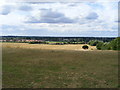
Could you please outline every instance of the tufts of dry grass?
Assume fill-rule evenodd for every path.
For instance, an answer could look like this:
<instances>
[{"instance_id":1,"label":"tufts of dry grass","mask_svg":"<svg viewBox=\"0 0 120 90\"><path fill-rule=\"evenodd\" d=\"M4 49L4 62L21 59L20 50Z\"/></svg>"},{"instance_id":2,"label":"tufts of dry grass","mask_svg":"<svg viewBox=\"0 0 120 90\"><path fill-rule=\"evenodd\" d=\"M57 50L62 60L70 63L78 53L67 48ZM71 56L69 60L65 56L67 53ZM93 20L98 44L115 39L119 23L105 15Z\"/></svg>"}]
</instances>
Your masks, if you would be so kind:
<instances>
[{"instance_id":1,"label":"tufts of dry grass","mask_svg":"<svg viewBox=\"0 0 120 90\"><path fill-rule=\"evenodd\" d=\"M6 88L117 88L118 86L118 59L117 52L115 51L98 51L96 50L84 52L85 51L76 51L72 49L76 47L69 45L67 47L71 46L72 50L58 50L58 47L61 48L65 46L56 46L57 49L47 50L49 48L45 49L44 49L46 45L44 46L43 44L43 49L41 44L40 46L42 49L37 49L39 45L19 44L21 46L20 48L16 48L18 44L5 44L3 46L3 87ZM9 45L13 48L9 48L5 46ZM30 49L28 46L32 47L34 46L35 48ZM51 49L52 47L54 48L52 44ZM25 47L27 48L22 48Z\"/></svg>"}]
</instances>

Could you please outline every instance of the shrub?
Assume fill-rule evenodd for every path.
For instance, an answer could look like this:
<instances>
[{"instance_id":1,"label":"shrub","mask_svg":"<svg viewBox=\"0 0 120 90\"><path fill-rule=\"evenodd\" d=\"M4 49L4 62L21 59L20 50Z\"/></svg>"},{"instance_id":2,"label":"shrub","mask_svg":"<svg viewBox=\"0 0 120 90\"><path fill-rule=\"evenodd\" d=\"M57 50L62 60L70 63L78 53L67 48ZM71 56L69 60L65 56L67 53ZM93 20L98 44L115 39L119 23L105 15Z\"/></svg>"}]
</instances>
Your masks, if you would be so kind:
<instances>
[{"instance_id":1,"label":"shrub","mask_svg":"<svg viewBox=\"0 0 120 90\"><path fill-rule=\"evenodd\" d=\"M106 42L108 43L103 43L102 47L101 45L101 50L111 50L111 48L110 43Z\"/></svg>"},{"instance_id":2,"label":"shrub","mask_svg":"<svg viewBox=\"0 0 120 90\"><path fill-rule=\"evenodd\" d=\"M38 44L38 42L29 42L29 44Z\"/></svg>"},{"instance_id":3,"label":"shrub","mask_svg":"<svg viewBox=\"0 0 120 90\"><path fill-rule=\"evenodd\" d=\"M100 41L96 40L91 40L87 43L92 46L96 46Z\"/></svg>"},{"instance_id":4,"label":"shrub","mask_svg":"<svg viewBox=\"0 0 120 90\"><path fill-rule=\"evenodd\" d=\"M120 37L118 37L117 40L117 50L120 50Z\"/></svg>"},{"instance_id":5,"label":"shrub","mask_svg":"<svg viewBox=\"0 0 120 90\"><path fill-rule=\"evenodd\" d=\"M87 49L90 48L86 45L82 46L83 49Z\"/></svg>"},{"instance_id":6,"label":"shrub","mask_svg":"<svg viewBox=\"0 0 120 90\"><path fill-rule=\"evenodd\" d=\"M115 39L110 42L105 43L101 42L98 43L96 47L98 48L96 49L103 50L120 50L120 37L119 37Z\"/></svg>"},{"instance_id":7,"label":"shrub","mask_svg":"<svg viewBox=\"0 0 120 90\"><path fill-rule=\"evenodd\" d=\"M112 50L120 50L120 37L119 37L115 39L110 42L110 47L111 45Z\"/></svg>"},{"instance_id":8,"label":"shrub","mask_svg":"<svg viewBox=\"0 0 120 90\"><path fill-rule=\"evenodd\" d=\"M77 43L79 44L85 44L85 42L83 41L79 42Z\"/></svg>"},{"instance_id":9,"label":"shrub","mask_svg":"<svg viewBox=\"0 0 120 90\"><path fill-rule=\"evenodd\" d=\"M29 44L46 44L48 43L44 41L42 42L37 42L33 41L35 42L29 42Z\"/></svg>"},{"instance_id":10,"label":"shrub","mask_svg":"<svg viewBox=\"0 0 120 90\"><path fill-rule=\"evenodd\" d=\"M101 50L104 43L102 42L98 42L98 44L96 46L97 49L100 50Z\"/></svg>"}]
</instances>

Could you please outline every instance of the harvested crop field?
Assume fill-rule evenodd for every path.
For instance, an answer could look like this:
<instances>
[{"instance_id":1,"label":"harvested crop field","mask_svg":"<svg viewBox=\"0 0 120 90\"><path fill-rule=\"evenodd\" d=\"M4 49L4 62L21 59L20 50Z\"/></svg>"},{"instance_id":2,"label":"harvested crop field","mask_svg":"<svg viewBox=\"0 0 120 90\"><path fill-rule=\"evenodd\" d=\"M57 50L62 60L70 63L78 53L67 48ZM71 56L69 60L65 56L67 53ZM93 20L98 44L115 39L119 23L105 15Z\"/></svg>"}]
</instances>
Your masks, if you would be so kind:
<instances>
[{"instance_id":1,"label":"harvested crop field","mask_svg":"<svg viewBox=\"0 0 120 90\"><path fill-rule=\"evenodd\" d=\"M82 47L78 48L79 45L51 45L45 45L33 44L35 45L20 43L3 43L3 87L6 88L116 88L119 86L118 83L118 52L116 51L99 51L94 48L96 50L87 50L85 53L81 48ZM76 49L81 49L81 50L76 51ZM49 46L49 48L47 47L45 46Z\"/></svg>"},{"instance_id":2,"label":"harvested crop field","mask_svg":"<svg viewBox=\"0 0 120 90\"><path fill-rule=\"evenodd\" d=\"M71 44L65 45L55 45L41 44L35 44L21 43L3 43L3 47L15 48L19 48L30 49L43 49L56 50L85 50L81 48L83 47L82 46L86 44L80 44L76 45L72 44L71 46ZM96 50L96 47L94 46L89 46L88 44L89 48L88 50Z\"/></svg>"}]
</instances>

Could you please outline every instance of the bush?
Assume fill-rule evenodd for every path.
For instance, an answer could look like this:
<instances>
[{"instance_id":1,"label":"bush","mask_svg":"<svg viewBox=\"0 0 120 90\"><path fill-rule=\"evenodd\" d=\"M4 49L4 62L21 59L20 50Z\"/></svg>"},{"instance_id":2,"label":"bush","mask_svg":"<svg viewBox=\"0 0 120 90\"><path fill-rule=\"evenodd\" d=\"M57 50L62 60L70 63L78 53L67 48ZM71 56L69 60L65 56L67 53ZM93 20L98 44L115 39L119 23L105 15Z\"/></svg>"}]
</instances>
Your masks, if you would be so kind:
<instances>
[{"instance_id":1,"label":"bush","mask_svg":"<svg viewBox=\"0 0 120 90\"><path fill-rule=\"evenodd\" d=\"M87 49L90 48L86 45L82 46L83 49Z\"/></svg>"},{"instance_id":2,"label":"bush","mask_svg":"<svg viewBox=\"0 0 120 90\"><path fill-rule=\"evenodd\" d=\"M117 50L120 50L120 37L118 37L117 40Z\"/></svg>"},{"instance_id":3,"label":"bush","mask_svg":"<svg viewBox=\"0 0 120 90\"><path fill-rule=\"evenodd\" d=\"M115 39L110 42L106 43L100 42L97 44L96 48L100 50L120 50L120 37L119 37Z\"/></svg>"},{"instance_id":4,"label":"bush","mask_svg":"<svg viewBox=\"0 0 120 90\"><path fill-rule=\"evenodd\" d=\"M112 50L120 50L120 37L119 37L115 39L110 42L110 47L111 45Z\"/></svg>"},{"instance_id":5,"label":"bush","mask_svg":"<svg viewBox=\"0 0 120 90\"><path fill-rule=\"evenodd\" d=\"M33 41L35 42L29 42L29 44L47 44L47 42L42 41L44 42L37 42Z\"/></svg>"},{"instance_id":6,"label":"bush","mask_svg":"<svg viewBox=\"0 0 120 90\"><path fill-rule=\"evenodd\" d=\"M104 43L102 42L98 42L98 44L96 46L97 49L100 50L101 50Z\"/></svg>"},{"instance_id":7,"label":"bush","mask_svg":"<svg viewBox=\"0 0 120 90\"><path fill-rule=\"evenodd\" d=\"M82 42L78 42L78 44L85 44L85 42L83 40Z\"/></svg>"},{"instance_id":8,"label":"bush","mask_svg":"<svg viewBox=\"0 0 120 90\"><path fill-rule=\"evenodd\" d=\"M111 48L110 43L106 42L108 43L104 43L101 47L101 50L111 50Z\"/></svg>"},{"instance_id":9,"label":"bush","mask_svg":"<svg viewBox=\"0 0 120 90\"><path fill-rule=\"evenodd\" d=\"M100 41L96 40L91 40L87 43L92 46L96 46Z\"/></svg>"}]
</instances>

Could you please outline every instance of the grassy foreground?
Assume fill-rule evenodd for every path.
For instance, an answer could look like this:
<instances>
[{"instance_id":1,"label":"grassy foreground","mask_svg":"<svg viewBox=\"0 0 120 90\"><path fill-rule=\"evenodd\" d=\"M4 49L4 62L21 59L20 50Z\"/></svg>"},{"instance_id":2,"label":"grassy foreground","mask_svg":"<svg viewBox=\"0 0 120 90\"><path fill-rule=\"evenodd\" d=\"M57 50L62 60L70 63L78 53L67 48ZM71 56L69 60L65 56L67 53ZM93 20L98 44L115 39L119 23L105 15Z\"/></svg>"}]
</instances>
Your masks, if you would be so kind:
<instances>
[{"instance_id":1,"label":"grassy foreground","mask_svg":"<svg viewBox=\"0 0 120 90\"><path fill-rule=\"evenodd\" d=\"M33 49L25 48L21 48L3 47L3 87L6 88L111 88L118 87L118 62L117 51L76 51L70 50L72 51L60 50L47 50L37 49L31 48Z\"/></svg>"}]
</instances>

